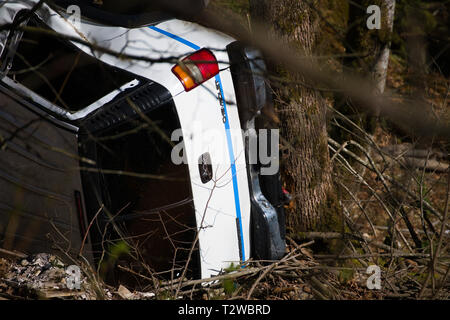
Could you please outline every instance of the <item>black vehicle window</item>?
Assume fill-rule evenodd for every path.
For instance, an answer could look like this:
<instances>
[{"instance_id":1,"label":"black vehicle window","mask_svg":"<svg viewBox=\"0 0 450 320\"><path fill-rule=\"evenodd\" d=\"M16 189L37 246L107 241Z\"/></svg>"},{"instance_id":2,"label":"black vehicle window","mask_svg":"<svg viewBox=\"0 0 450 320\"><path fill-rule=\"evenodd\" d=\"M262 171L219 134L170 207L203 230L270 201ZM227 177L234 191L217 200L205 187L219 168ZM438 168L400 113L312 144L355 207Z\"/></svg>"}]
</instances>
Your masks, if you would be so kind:
<instances>
[{"instance_id":1,"label":"black vehicle window","mask_svg":"<svg viewBox=\"0 0 450 320\"><path fill-rule=\"evenodd\" d=\"M22 37L13 60L12 67L8 75L18 82L55 105L72 112L85 108L111 92L136 78L136 76L132 74L104 63L83 52L74 45L64 39L57 38L50 34L31 31L25 31ZM39 20L33 17L27 26L35 27L45 30L50 30Z\"/></svg>"}]
</instances>

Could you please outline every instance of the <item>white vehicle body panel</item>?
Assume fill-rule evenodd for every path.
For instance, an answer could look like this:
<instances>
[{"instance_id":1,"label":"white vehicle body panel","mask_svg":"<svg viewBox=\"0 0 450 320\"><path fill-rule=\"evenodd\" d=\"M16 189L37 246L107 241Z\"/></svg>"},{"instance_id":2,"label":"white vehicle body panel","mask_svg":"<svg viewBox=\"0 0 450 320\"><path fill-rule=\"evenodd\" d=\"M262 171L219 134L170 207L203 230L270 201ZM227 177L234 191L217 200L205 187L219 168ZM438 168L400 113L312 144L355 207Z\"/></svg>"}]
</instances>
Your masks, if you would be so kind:
<instances>
[{"instance_id":1,"label":"white vehicle body panel","mask_svg":"<svg viewBox=\"0 0 450 320\"><path fill-rule=\"evenodd\" d=\"M188 162L198 230L202 279L216 274L233 263L238 263L249 258L250 250L250 202L244 146L231 73L227 65L228 55L224 47L234 40L225 35L185 21L171 20L158 24L156 28L146 27L130 29L89 24L81 22L78 29L66 18L62 17L45 6L36 12L42 20L55 31L118 52L155 59L171 57L182 57L195 51L197 47L207 47L216 55L221 71L219 76L208 81L201 86L189 92L185 92L183 87L171 70L173 63L151 63L143 61L121 59L101 52L94 52L86 46L76 42L72 42L90 55L94 55L104 62L126 70L159 83L169 90L174 99L184 138L184 146ZM213 180L205 184L201 182L198 166L198 158L206 152L210 152L214 176ZM37 0L20 3L5 4L2 9L12 14L0 16L0 24L8 23L20 7L29 9ZM62 111L58 115L71 120L80 119L101 106L101 102L74 113ZM223 120L221 102L218 96L221 89L224 100L224 107L226 114L226 124ZM121 91L116 91L104 98L102 102L108 101ZM216 81L222 86L217 88Z\"/></svg>"}]
</instances>

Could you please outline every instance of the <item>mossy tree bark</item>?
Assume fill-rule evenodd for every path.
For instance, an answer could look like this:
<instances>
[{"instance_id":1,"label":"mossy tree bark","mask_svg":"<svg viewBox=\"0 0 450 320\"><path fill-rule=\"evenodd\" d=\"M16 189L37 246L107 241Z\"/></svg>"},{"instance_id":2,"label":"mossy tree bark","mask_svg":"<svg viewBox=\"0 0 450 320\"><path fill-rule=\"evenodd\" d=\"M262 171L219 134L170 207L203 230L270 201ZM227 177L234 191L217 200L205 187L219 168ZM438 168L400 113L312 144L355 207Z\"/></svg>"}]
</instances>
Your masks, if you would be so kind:
<instances>
[{"instance_id":1,"label":"mossy tree bark","mask_svg":"<svg viewBox=\"0 0 450 320\"><path fill-rule=\"evenodd\" d=\"M326 115L326 106L322 97L317 91L298 84L304 82L300 75L291 73L286 69L282 69L269 62L269 70L287 81L288 85L278 85L274 82L275 105L281 124L281 135L285 140L286 151L283 155L282 170L287 187L293 195L293 207L288 212L286 221L288 230L294 232L308 230L340 229L340 215L332 184L331 169L327 140ZM250 7L252 20L261 22L267 25L269 36L280 38L290 45L299 49L300 54L312 55L318 32L318 20L311 7L303 1L281 0L250 0Z\"/></svg>"}]
</instances>

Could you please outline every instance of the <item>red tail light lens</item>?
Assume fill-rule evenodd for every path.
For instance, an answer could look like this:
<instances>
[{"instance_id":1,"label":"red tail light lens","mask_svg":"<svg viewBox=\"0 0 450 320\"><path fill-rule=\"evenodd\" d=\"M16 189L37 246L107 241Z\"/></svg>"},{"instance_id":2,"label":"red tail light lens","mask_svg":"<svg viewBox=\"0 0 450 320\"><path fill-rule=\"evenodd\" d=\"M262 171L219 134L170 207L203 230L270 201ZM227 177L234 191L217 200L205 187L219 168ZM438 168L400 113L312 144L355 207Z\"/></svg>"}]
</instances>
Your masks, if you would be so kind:
<instances>
[{"instance_id":1,"label":"red tail light lens","mask_svg":"<svg viewBox=\"0 0 450 320\"><path fill-rule=\"evenodd\" d=\"M188 56L181 60L182 61L172 68L172 71L177 77L183 85L186 91L190 91L213 77L219 73L219 68L217 60L213 53L209 50L204 48Z\"/></svg>"}]
</instances>

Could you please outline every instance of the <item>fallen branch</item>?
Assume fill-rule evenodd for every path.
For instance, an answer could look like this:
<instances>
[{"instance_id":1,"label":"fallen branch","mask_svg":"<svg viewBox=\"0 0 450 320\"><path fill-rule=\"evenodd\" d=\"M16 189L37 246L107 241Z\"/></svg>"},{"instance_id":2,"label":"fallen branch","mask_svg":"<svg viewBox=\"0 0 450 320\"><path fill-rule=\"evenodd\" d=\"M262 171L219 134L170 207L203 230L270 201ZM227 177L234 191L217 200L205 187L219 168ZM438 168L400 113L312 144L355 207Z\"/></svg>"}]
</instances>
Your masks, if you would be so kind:
<instances>
[{"instance_id":1,"label":"fallen branch","mask_svg":"<svg viewBox=\"0 0 450 320\"><path fill-rule=\"evenodd\" d=\"M414 149L412 144L401 144L397 145L389 145L381 148L382 151L394 157L402 157L423 158L430 158L445 159L447 155L442 152L436 150Z\"/></svg>"},{"instance_id":2,"label":"fallen branch","mask_svg":"<svg viewBox=\"0 0 450 320\"><path fill-rule=\"evenodd\" d=\"M375 258L382 257L405 258L429 258L431 254L419 253L379 253L381 254L376 253L376 254L353 255L314 255L314 258L319 259L334 259L338 260L357 259ZM450 256L441 256L441 258L450 258Z\"/></svg>"},{"instance_id":3,"label":"fallen branch","mask_svg":"<svg viewBox=\"0 0 450 320\"><path fill-rule=\"evenodd\" d=\"M362 237L351 234L345 233L345 234L333 232L304 232L294 235L298 240L311 239L315 239L330 240L335 239L352 240L365 241L369 244L392 253L401 254L408 254L398 249L392 248L389 246L377 241L374 241L364 236Z\"/></svg>"},{"instance_id":4,"label":"fallen branch","mask_svg":"<svg viewBox=\"0 0 450 320\"><path fill-rule=\"evenodd\" d=\"M404 157L401 161L405 166L413 168L423 169L436 172L440 172L440 173L448 171L449 167L449 164L447 163L431 159L427 159L408 157Z\"/></svg>"},{"instance_id":5,"label":"fallen branch","mask_svg":"<svg viewBox=\"0 0 450 320\"><path fill-rule=\"evenodd\" d=\"M11 251L4 249L0 248L0 257L8 259L16 260L19 259L23 259L27 258L27 255L23 253L15 251Z\"/></svg>"}]
</instances>

